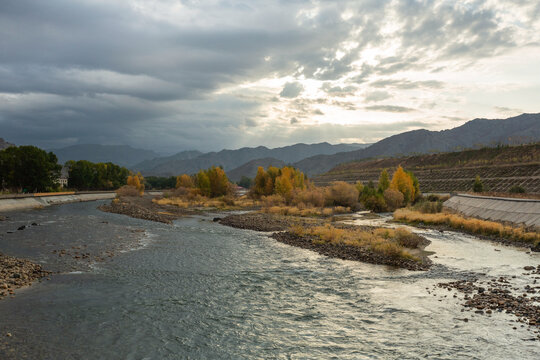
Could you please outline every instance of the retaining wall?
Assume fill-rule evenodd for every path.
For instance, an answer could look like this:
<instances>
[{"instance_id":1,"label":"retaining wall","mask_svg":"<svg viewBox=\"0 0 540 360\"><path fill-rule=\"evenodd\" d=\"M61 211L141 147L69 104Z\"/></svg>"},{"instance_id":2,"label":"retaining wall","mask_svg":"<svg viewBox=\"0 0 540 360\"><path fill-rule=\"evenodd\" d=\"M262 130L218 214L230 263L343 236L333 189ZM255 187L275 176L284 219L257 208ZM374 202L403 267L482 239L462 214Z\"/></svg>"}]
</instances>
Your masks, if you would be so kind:
<instances>
[{"instance_id":1,"label":"retaining wall","mask_svg":"<svg viewBox=\"0 0 540 360\"><path fill-rule=\"evenodd\" d=\"M517 224L524 224L530 226L536 226L540 228L540 200L492 197L488 197L463 194L459 194L452 197L443 204L444 206L457 211L465 215L479 218L487 220L502 221L506 221Z\"/></svg>"},{"instance_id":2,"label":"retaining wall","mask_svg":"<svg viewBox=\"0 0 540 360\"><path fill-rule=\"evenodd\" d=\"M109 192L105 193L87 193L63 195L39 196L35 196L17 197L0 199L0 213L4 212L40 208L47 206L77 202L110 199L114 198L117 195L113 192Z\"/></svg>"}]
</instances>

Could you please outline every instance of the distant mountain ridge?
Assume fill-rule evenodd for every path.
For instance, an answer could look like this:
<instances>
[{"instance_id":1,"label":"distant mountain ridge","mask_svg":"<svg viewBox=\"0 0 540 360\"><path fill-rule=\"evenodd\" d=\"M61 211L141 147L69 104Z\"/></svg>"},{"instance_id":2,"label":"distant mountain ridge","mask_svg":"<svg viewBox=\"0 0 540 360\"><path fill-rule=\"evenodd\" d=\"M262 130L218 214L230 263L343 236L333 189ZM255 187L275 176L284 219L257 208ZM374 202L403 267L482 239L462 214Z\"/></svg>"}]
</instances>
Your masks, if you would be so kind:
<instances>
[{"instance_id":1,"label":"distant mountain ridge","mask_svg":"<svg viewBox=\"0 0 540 360\"><path fill-rule=\"evenodd\" d=\"M400 156L438 152L445 152L480 146L494 146L498 144L522 144L540 141L540 113L535 114L523 114L512 118L491 120L485 119L474 119L456 128L439 131L431 131L423 129L410 131L388 137L364 149L348 152L339 153L332 155L320 155L304 159L293 165L309 175L313 175L325 173L337 165L347 162L365 159L389 156Z\"/></svg>"},{"instance_id":2,"label":"distant mountain ridge","mask_svg":"<svg viewBox=\"0 0 540 360\"><path fill-rule=\"evenodd\" d=\"M121 166L130 167L142 160L149 160L160 156L155 151L134 148L126 145L109 145L87 144L83 144L81 145L74 145L59 149L53 149L49 150L57 155L59 163L63 164L70 160L87 160L93 162L111 162Z\"/></svg>"},{"instance_id":3,"label":"distant mountain ridge","mask_svg":"<svg viewBox=\"0 0 540 360\"><path fill-rule=\"evenodd\" d=\"M271 149L261 146L254 148L245 147L237 150L224 150L217 152L206 153L194 158L186 159L174 155L170 157L165 161L160 157L149 162L140 163L132 167L136 170L140 171L145 175L170 176L184 173L188 174L192 174L212 166L221 166L227 171L234 169L250 161L257 159L272 158L288 163L293 163L314 155L323 154L334 154L339 152L356 150L366 146L365 144L340 144L334 145L325 142L317 144L305 144L301 143L289 146ZM151 166L153 162L156 166Z\"/></svg>"}]
</instances>

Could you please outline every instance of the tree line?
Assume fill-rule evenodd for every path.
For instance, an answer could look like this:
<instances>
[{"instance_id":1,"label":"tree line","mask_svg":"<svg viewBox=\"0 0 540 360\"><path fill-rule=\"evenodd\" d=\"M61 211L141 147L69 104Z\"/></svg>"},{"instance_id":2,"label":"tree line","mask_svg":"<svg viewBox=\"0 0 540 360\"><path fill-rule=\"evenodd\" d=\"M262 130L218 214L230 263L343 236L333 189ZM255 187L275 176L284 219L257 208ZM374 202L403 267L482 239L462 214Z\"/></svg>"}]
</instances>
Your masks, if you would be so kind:
<instances>
[{"instance_id":1,"label":"tree line","mask_svg":"<svg viewBox=\"0 0 540 360\"><path fill-rule=\"evenodd\" d=\"M47 152L35 146L12 146L0 151L0 190L13 193L40 192L48 192L59 191L61 187L59 181L62 169L55 154L51 152ZM131 173L127 168L111 163L94 163L84 160L78 161L68 161L65 165L68 172L68 188L79 190L113 190L125 185Z\"/></svg>"}]
</instances>

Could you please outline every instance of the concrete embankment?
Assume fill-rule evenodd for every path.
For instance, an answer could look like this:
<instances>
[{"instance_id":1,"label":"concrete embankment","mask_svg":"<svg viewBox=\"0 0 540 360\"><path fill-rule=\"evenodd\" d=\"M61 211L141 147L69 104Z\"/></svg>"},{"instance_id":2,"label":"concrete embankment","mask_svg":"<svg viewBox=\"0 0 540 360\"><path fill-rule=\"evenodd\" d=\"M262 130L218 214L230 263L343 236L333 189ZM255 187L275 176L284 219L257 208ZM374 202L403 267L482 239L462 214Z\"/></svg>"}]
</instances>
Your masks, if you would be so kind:
<instances>
[{"instance_id":1,"label":"concrete embankment","mask_svg":"<svg viewBox=\"0 0 540 360\"><path fill-rule=\"evenodd\" d=\"M445 207L455 210L465 215L479 218L487 220L501 221L505 221L517 224L524 224L528 226L535 226L540 228L540 200L478 196L463 194L459 194L452 197L444 203Z\"/></svg>"},{"instance_id":2,"label":"concrete embankment","mask_svg":"<svg viewBox=\"0 0 540 360\"><path fill-rule=\"evenodd\" d=\"M104 192L100 193L81 193L50 195L41 194L38 196L33 195L17 196L6 198L5 197L0 199L0 213L4 212L40 208L52 205L56 205L77 202L101 200L114 198L117 195L113 192Z\"/></svg>"}]
</instances>

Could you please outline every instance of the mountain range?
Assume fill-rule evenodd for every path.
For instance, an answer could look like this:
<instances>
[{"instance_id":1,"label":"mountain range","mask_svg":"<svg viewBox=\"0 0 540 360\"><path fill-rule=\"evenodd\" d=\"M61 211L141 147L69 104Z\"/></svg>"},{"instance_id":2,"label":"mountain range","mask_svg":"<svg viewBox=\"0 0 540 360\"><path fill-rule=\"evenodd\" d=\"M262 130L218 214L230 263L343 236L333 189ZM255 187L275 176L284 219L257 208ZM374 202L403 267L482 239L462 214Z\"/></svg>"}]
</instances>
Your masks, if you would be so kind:
<instances>
[{"instance_id":1,"label":"mountain range","mask_svg":"<svg viewBox=\"0 0 540 360\"><path fill-rule=\"evenodd\" d=\"M348 152L344 152L331 155L320 155L304 159L292 165L310 175L323 174L339 164L352 161L372 158L398 156L453 151L484 146L494 146L498 144L522 144L540 141L540 113L536 114L523 114L512 118L491 120L485 119L475 119L453 129L438 131L429 131L424 129L409 131L386 138L364 149Z\"/></svg>"},{"instance_id":2,"label":"mountain range","mask_svg":"<svg viewBox=\"0 0 540 360\"><path fill-rule=\"evenodd\" d=\"M540 141L540 114L524 114L507 119L475 119L455 128L439 131L431 131L423 129L410 131L388 137L373 144L342 144L332 145L326 142L315 144L298 144L272 149L262 146L252 148L246 147L239 149L205 153L198 151L183 151L171 156L161 157L153 151L138 149L128 146L90 145L76 145L61 149L52 150L58 157L60 162L83 159L95 162L113 162L127 167L144 175L167 176L175 176L183 173L192 174L212 166L222 166L227 172L231 180L237 181L243 176L254 177L258 167L291 165L311 176L324 173L342 163L366 159L453 151L484 146L494 146L498 144L522 144ZM7 143L2 140L0 146Z\"/></svg>"},{"instance_id":3,"label":"mountain range","mask_svg":"<svg viewBox=\"0 0 540 360\"><path fill-rule=\"evenodd\" d=\"M154 151L134 148L126 145L109 145L87 144L69 146L59 149L53 149L49 150L57 155L59 163L63 164L70 160L87 160L93 162L110 162L130 168L137 163L142 161L159 157L159 154L155 153Z\"/></svg>"},{"instance_id":4,"label":"mountain range","mask_svg":"<svg viewBox=\"0 0 540 360\"><path fill-rule=\"evenodd\" d=\"M137 164L133 166L133 170L140 171L144 175L167 176L178 175L183 173L192 174L212 166L221 166L227 171L234 169L253 160L269 158L287 163L293 163L312 156L321 154L328 155L361 149L369 145L364 144L341 144L333 145L325 142L317 144L305 144L301 143L289 146L271 149L263 146L252 148L246 147L235 150L224 150L217 152L206 153L192 158L186 158L184 152L165 158L159 158Z\"/></svg>"}]
</instances>

